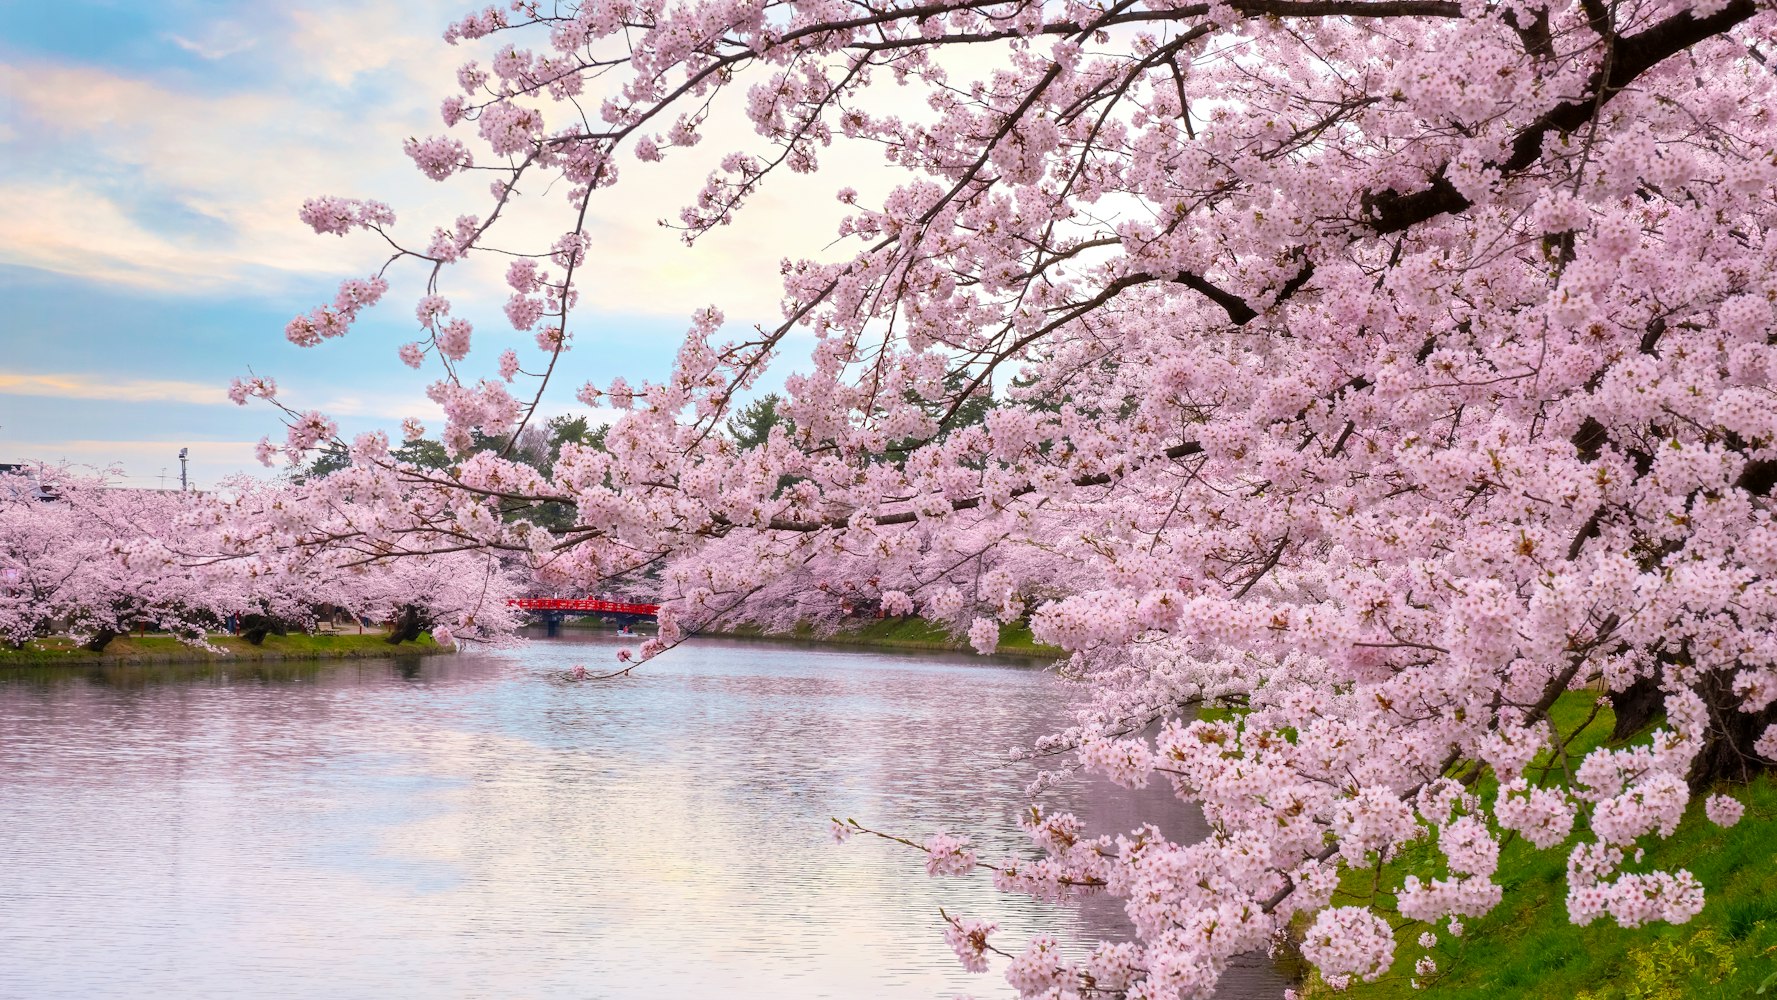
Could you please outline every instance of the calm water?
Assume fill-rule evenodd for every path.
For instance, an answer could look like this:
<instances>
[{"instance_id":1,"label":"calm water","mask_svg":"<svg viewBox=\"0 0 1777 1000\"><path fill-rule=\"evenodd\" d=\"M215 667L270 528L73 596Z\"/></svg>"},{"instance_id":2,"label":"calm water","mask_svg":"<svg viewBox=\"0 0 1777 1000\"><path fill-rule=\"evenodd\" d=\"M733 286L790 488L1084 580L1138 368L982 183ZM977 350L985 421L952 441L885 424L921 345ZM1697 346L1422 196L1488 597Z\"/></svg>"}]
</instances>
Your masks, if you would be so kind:
<instances>
[{"instance_id":1,"label":"calm water","mask_svg":"<svg viewBox=\"0 0 1777 1000\"><path fill-rule=\"evenodd\" d=\"M988 857L1025 845L1014 824L1028 767L1003 765L1004 752L1055 727L1067 694L1046 672L977 660L708 641L682 648L621 681L567 685L553 678L573 662L608 663L615 639L545 640L502 654L214 669L141 668L0 675L0 998L71 997L558 997L591 998L1010 996L1001 978L963 973L942 940L937 908L1001 920L1006 945L1045 927L1067 938L1119 932L1121 908L1104 898L1057 908L994 893L985 877L927 879L914 852L879 841L830 842L824 818L833 814L921 837L939 828L973 833ZM1156 808L1100 783L1063 787L1050 801L1120 830ZM1279 997L1283 982L1259 957L1224 981L1225 997ZM1194 822L1181 805L1166 814L1175 828Z\"/></svg>"}]
</instances>

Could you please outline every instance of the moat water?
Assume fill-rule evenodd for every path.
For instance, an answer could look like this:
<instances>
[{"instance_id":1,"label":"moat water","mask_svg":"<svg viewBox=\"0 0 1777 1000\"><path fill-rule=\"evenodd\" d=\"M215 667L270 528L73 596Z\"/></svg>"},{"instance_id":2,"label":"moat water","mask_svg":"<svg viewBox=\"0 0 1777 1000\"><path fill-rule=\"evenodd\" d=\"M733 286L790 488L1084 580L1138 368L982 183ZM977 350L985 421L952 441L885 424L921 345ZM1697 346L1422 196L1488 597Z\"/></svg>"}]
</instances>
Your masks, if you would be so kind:
<instances>
[{"instance_id":1,"label":"moat water","mask_svg":"<svg viewBox=\"0 0 1777 1000\"><path fill-rule=\"evenodd\" d=\"M574 684L559 679L574 664L610 665L619 640L598 635L534 641L516 650L414 659L248 665L0 671L0 999L105 997L894 998L1013 995L998 974L968 975L944 945L938 910L999 920L1008 947L1043 929L1074 945L1126 934L1120 904L1106 897L1055 906L996 893L986 876L928 879L916 851L868 838L833 844L826 817L854 817L876 828L922 837L937 830L972 834L985 859L1029 848L1016 826L1031 765L1006 763L1006 752L1062 725L1071 692L1048 672L1011 662L743 642L695 641L619 680ZM1096 830L1122 831L1145 819L1184 833L1199 820L1170 797L1073 779L1045 796L1049 809L1074 809ZM1280 997L1285 982L1261 955L1224 979L1223 997Z\"/></svg>"}]
</instances>

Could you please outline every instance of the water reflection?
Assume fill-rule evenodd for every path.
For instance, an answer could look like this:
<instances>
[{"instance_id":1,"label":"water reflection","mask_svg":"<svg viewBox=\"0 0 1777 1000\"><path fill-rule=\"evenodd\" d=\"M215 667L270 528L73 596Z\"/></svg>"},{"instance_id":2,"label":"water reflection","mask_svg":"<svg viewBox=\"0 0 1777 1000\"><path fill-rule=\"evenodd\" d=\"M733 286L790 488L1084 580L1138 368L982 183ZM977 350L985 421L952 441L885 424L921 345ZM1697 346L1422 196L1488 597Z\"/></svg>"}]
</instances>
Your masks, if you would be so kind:
<instances>
[{"instance_id":1,"label":"water reflection","mask_svg":"<svg viewBox=\"0 0 1777 1000\"><path fill-rule=\"evenodd\" d=\"M339 997L909 997L1010 995L1000 978L962 973L941 940L936 909L999 919L1010 942L1047 927L1065 938L1118 933L1124 918L1113 900L1055 908L994 893L984 878L927 880L911 853L879 843L831 844L824 819L835 814L918 835L941 829L972 832L986 857L1025 846L1015 824L1027 770L1002 765L1003 751L1055 727L1066 692L1045 672L976 660L711 641L684 648L622 680L575 685L550 680L575 662L605 663L613 645L596 638L541 641L513 653L398 661L11 672L0 683L0 997L186 996ZM1165 809L1165 825L1193 823L1183 806L1095 785L1062 787L1055 803L1117 830ZM1282 983L1258 958L1228 979L1225 996L1277 997Z\"/></svg>"}]
</instances>

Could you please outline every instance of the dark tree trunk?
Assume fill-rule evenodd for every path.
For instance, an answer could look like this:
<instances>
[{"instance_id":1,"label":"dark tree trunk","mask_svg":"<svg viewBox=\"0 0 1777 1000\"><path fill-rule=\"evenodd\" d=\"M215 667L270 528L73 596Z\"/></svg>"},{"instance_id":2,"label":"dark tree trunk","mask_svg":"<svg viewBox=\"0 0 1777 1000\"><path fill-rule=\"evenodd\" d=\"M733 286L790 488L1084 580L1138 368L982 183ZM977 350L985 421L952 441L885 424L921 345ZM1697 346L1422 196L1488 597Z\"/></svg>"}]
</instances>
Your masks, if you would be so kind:
<instances>
[{"instance_id":1,"label":"dark tree trunk","mask_svg":"<svg viewBox=\"0 0 1777 1000\"><path fill-rule=\"evenodd\" d=\"M112 640L118 637L119 633L110 629L99 629L90 640L86 643L84 648L93 652L102 652Z\"/></svg>"},{"instance_id":2,"label":"dark tree trunk","mask_svg":"<svg viewBox=\"0 0 1777 1000\"><path fill-rule=\"evenodd\" d=\"M1740 711L1741 698L1732 691L1733 670L1710 672L1695 690L1707 707L1709 718L1704 744L1694 761L1687 780L1694 792L1700 792L1721 781L1745 782L1777 763L1758 756L1753 745L1771 724L1777 723L1777 704L1755 714ZM1616 743L1632 738L1664 714L1664 696L1658 677L1642 678L1623 691L1610 693L1609 698L1616 720L1610 739Z\"/></svg>"},{"instance_id":3,"label":"dark tree trunk","mask_svg":"<svg viewBox=\"0 0 1777 1000\"><path fill-rule=\"evenodd\" d=\"M1663 697L1657 677L1645 677L1636 681L1628 688L1619 692L1611 692L1608 697L1615 716L1615 724L1610 736L1611 741L1619 742L1627 739L1648 726L1663 711Z\"/></svg>"},{"instance_id":4,"label":"dark tree trunk","mask_svg":"<svg viewBox=\"0 0 1777 1000\"><path fill-rule=\"evenodd\" d=\"M256 646L261 645L267 636L274 631L275 622L267 616L254 614L242 616L238 623L240 636L250 644Z\"/></svg>"},{"instance_id":5,"label":"dark tree trunk","mask_svg":"<svg viewBox=\"0 0 1777 1000\"><path fill-rule=\"evenodd\" d=\"M1770 725L1777 722L1777 706L1769 706L1761 712L1749 713L1740 710L1741 698L1732 691L1732 673L1712 671L1697 690L1708 708L1710 716L1709 733L1688 777L1693 792L1700 792L1719 781L1745 782L1771 767L1773 762L1759 756L1754 749L1754 744Z\"/></svg>"},{"instance_id":6,"label":"dark tree trunk","mask_svg":"<svg viewBox=\"0 0 1777 1000\"><path fill-rule=\"evenodd\" d=\"M268 635L286 635L288 631L286 623L282 620L273 616L253 614L242 616L238 623L240 636L254 646L260 646Z\"/></svg>"},{"instance_id":7,"label":"dark tree trunk","mask_svg":"<svg viewBox=\"0 0 1777 1000\"><path fill-rule=\"evenodd\" d=\"M409 641L417 641L422 631L422 623L417 606L407 605L402 610L395 623L390 635L386 640L389 644L398 644Z\"/></svg>"}]
</instances>

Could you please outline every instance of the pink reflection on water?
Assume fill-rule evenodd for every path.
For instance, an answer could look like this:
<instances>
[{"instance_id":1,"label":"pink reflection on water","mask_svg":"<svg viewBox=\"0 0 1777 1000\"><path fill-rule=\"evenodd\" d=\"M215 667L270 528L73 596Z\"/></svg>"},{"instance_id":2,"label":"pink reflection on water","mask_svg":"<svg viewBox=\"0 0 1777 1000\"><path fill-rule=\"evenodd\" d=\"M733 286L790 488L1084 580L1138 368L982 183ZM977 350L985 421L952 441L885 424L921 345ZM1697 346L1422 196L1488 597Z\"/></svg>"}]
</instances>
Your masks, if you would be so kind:
<instances>
[{"instance_id":1,"label":"pink reflection on water","mask_svg":"<svg viewBox=\"0 0 1777 1000\"><path fill-rule=\"evenodd\" d=\"M919 836L941 829L971 832L986 859L1026 846L1015 825L1028 770L1003 764L1004 751L1057 727L1067 694L1048 673L1000 664L751 643L698 643L621 680L596 685L553 683L571 664L604 652L561 639L498 655L206 671L159 669L0 679L0 997L188 996L857 997L1010 996L999 976L963 973L943 942L936 909L998 919L1009 942L1042 928L1076 939L1121 933L1121 908L1103 897L1059 908L995 894L984 878L927 880L917 859L875 843L832 844L825 817L849 816ZM1094 826L1122 830L1164 808L1170 825L1196 822L1183 805L1098 785L1062 787L1050 808L1076 808ZM1259 957L1225 981L1225 997L1278 997L1283 981Z\"/></svg>"}]
</instances>

